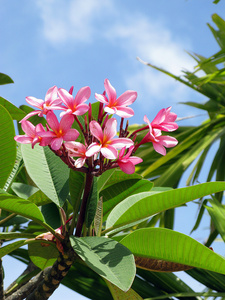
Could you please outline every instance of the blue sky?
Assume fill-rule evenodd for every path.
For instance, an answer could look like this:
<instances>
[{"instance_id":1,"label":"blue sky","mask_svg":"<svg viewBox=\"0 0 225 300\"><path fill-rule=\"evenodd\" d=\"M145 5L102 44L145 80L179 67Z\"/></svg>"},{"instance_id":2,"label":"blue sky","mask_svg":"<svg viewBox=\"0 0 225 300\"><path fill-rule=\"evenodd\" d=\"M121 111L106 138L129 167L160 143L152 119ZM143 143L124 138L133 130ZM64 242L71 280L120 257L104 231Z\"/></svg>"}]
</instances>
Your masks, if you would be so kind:
<instances>
[{"instance_id":1,"label":"blue sky","mask_svg":"<svg viewBox=\"0 0 225 300\"><path fill-rule=\"evenodd\" d=\"M68 89L74 84L75 92L82 87L87 85L91 87L92 93L91 99L95 102L94 93L102 93L104 88L103 83L105 78L109 79L119 95L128 89L137 90L138 98L132 107L135 111L135 115L129 123L142 123L145 113L151 121L159 109L172 105L175 112L181 117L198 114L203 112L178 104L183 101L205 101L206 99L165 75L153 70L139 62L136 57L168 70L179 75L182 69L192 70L195 63L185 51L194 52L207 56L216 52L218 47L206 23L212 23L211 16L215 12L225 19L225 1L221 0L219 4L215 5L212 0L143 0L139 1L131 0L85 0L35 0L31 1L21 0L2 1L0 13L1 24L0 29L0 72L10 75L15 83L11 85L1 86L1 96L18 106L25 103L25 96L32 96L43 99L47 90L54 85ZM61 299L62 294L69 296L70 292L60 287L52 299ZM20 268L6 277L7 286L13 277L20 273ZM184 122L183 124L199 124L201 118L195 118ZM15 261L9 259L5 261L5 266L15 266Z\"/></svg>"}]
</instances>

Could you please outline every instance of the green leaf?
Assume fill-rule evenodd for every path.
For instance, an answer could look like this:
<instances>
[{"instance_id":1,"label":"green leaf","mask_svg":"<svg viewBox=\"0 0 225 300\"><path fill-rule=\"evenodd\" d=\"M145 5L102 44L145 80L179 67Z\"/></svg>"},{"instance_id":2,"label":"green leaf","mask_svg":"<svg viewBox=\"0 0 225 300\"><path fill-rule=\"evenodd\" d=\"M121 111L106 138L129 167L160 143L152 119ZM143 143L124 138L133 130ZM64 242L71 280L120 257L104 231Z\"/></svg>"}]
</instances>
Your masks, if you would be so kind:
<instances>
[{"instance_id":1,"label":"green leaf","mask_svg":"<svg viewBox=\"0 0 225 300\"><path fill-rule=\"evenodd\" d=\"M14 139L15 133L14 128L13 121L7 110L2 106L0 104L0 129L1 127L0 136L0 155L1 159L0 164L0 188L3 188L13 168L15 162L16 156L16 142Z\"/></svg>"},{"instance_id":2,"label":"green leaf","mask_svg":"<svg viewBox=\"0 0 225 300\"><path fill-rule=\"evenodd\" d=\"M188 236L178 232L163 228L146 228L144 229L140 229L133 232L120 241L120 243L128 248L135 256L144 257L168 261L182 264L194 267L205 269L223 274L225 274L225 259L221 256L217 254L210 249Z\"/></svg>"},{"instance_id":3,"label":"green leaf","mask_svg":"<svg viewBox=\"0 0 225 300\"><path fill-rule=\"evenodd\" d=\"M69 181L70 198L70 202L75 211L78 211L78 206L80 205L81 197L82 195L85 182L85 178L84 173L73 171L75 170L70 170Z\"/></svg>"},{"instance_id":4,"label":"green leaf","mask_svg":"<svg viewBox=\"0 0 225 300\"><path fill-rule=\"evenodd\" d=\"M136 268L135 267L134 258L130 251L125 247L115 241L114 240L102 237L83 237L85 238L70 237L71 244L74 250L82 259L89 267L101 276L109 281L124 291L128 291L134 279L135 273Z\"/></svg>"},{"instance_id":5,"label":"green leaf","mask_svg":"<svg viewBox=\"0 0 225 300\"><path fill-rule=\"evenodd\" d=\"M13 83L15 82L7 75L2 73L0 73L0 74L0 85L8 84Z\"/></svg>"},{"instance_id":6,"label":"green leaf","mask_svg":"<svg viewBox=\"0 0 225 300\"><path fill-rule=\"evenodd\" d=\"M3 232L1 233L0 234L0 239L3 240L8 240L22 238L35 238L36 236L37 235L32 234L17 232Z\"/></svg>"},{"instance_id":7,"label":"green leaf","mask_svg":"<svg viewBox=\"0 0 225 300\"><path fill-rule=\"evenodd\" d=\"M221 191L225 190L225 182L209 182L193 186L160 192L145 192L135 195L133 195L127 198L120 203L112 210L107 219L106 226L107 229L123 226L130 223L138 221L151 216L155 214L166 210L172 208L179 206L185 203L207 195Z\"/></svg>"},{"instance_id":8,"label":"green leaf","mask_svg":"<svg viewBox=\"0 0 225 300\"><path fill-rule=\"evenodd\" d=\"M17 150L15 163L11 172L4 186L4 190L7 192L10 188L16 177L20 171L23 166L23 161L20 146L18 146Z\"/></svg>"},{"instance_id":9,"label":"green leaf","mask_svg":"<svg viewBox=\"0 0 225 300\"><path fill-rule=\"evenodd\" d=\"M96 212L98 200L99 199L97 183L97 179L95 176L93 179L92 189L91 192L89 196L86 213L85 220L85 222L88 229L91 225L94 219Z\"/></svg>"},{"instance_id":10,"label":"green leaf","mask_svg":"<svg viewBox=\"0 0 225 300\"><path fill-rule=\"evenodd\" d=\"M51 201L51 203L44 205L41 207L41 211L45 219L45 222L51 226L53 228L59 228L61 224L61 220L58 207L53 203Z\"/></svg>"},{"instance_id":11,"label":"green leaf","mask_svg":"<svg viewBox=\"0 0 225 300\"><path fill-rule=\"evenodd\" d=\"M51 200L40 190L38 190L38 191L31 195L31 196L27 199L31 202L37 205L38 206L40 206L51 203Z\"/></svg>"},{"instance_id":12,"label":"green leaf","mask_svg":"<svg viewBox=\"0 0 225 300\"><path fill-rule=\"evenodd\" d=\"M49 197L57 206L62 207L65 202L69 192L69 168L62 162L60 158L55 155L48 147L43 147L36 145L33 150L30 145L23 144L21 148L25 166L29 175L41 191Z\"/></svg>"},{"instance_id":13,"label":"green leaf","mask_svg":"<svg viewBox=\"0 0 225 300\"><path fill-rule=\"evenodd\" d=\"M32 243L28 245L28 251L31 261L38 267L43 270L45 268L53 265L59 255L59 253L57 249L54 245L48 244L43 244L43 246L42 247L41 242L37 243Z\"/></svg>"},{"instance_id":14,"label":"green leaf","mask_svg":"<svg viewBox=\"0 0 225 300\"><path fill-rule=\"evenodd\" d=\"M19 121L23 118L24 118L26 114L25 113L25 112L21 110L21 109L17 107L7 100L1 97L0 98L0 105L1 105L8 111L11 116L13 120Z\"/></svg>"},{"instance_id":15,"label":"green leaf","mask_svg":"<svg viewBox=\"0 0 225 300\"><path fill-rule=\"evenodd\" d=\"M27 200L8 194L0 194L0 208L10 212L18 214L37 222L40 223L44 222L44 218L39 209L36 205Z\"/></svg>"},{"instance_id":16,"label":"green leaf","mask_svg":"<svg viewBox=\"0 0 225 300\"><path fill-rule=\"evenodd\" d=\"M19 183L16 182L12 184L11 188L15 194L19 197L23 198L24 199L28 199L28 198L39 190L37 187L31 186L27 184Z\"/></svg>"},{"instance_id":17,"label":"green leaf","mask_svg":"<svg viewBox=\"0 0 225 300\"><path fill-rule=\"evenodd\" d=\"M143 298L139 295L132 289L131 288L126 292L123 291L111 283L109 281L105 280L113 297L114 300L143 300Z\"/></svg>"},{"instance_id":18,"label":"green leaf","mask_svg":"<svg viewBox=\"0 0 225 300\"><path fill-rule=\"evenodd\" d=\"M116 184L112 184L101 191L100 196L104 197L103 198L103 207L104 215L107 216L114 207L123 200L128 197L132 195L137 194L142 192L146 192L151 190L153 186L153 183L147 180L143 179L128 179L126 180L122 180L119 182L114 183Z\"/></svg>"},{"instance_id":19,"label":"green leaf","mask_svg":"<svg viewBox=\"0 0 225 300\"><path fill-rule=\"evenodd\" d=\"M20 240L18 241L17 241L13 243L9 244L6 246L0 248L0 258L1 258L6 255L19 248L27 244L28 242L25 240Z\"/></svg>"},{"instance_id":20,"label":"green leaf","mask_svg":"<svg viewBox=\"0 0 225 300\"><path fill-rule=\"evenodd\" d=\"M218 202L214 196L212 201L210 198L209 201L213 207L205 206L208 211L215 226L222 238L225 243L225 208L219 201Z\"/></svg>"}]
</instances>

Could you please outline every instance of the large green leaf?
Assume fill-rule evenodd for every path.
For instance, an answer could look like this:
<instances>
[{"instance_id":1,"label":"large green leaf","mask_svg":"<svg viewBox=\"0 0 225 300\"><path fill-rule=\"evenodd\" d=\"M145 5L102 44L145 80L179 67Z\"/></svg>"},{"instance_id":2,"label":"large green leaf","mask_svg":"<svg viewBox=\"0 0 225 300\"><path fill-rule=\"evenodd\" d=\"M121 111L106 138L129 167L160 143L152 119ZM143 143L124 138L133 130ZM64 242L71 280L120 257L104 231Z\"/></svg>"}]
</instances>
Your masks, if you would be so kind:
<instances>
[{"instance_id":1,"label":"large green leaf","mask_svg":"<svg viewBox=\"0 0 225 300\"><path fill-rule=\"evenodd\" d=\"M53 265L59 255L59 253L57 249L54 245L50 244L43 244L42 246L41 241L38 243L32 243L28 245L28 251L30 258L34 264L38 267L43 270L45 268Z\"/></svg>"},{"instance_id":2,"label":"large green leaf","mask_svg":"<svg viewBox=\"0 0 225 300\"><path fill-rule=\"evenodd\" d=\"M163 228L143 228L145 229L140 229L133 232L120 241L120 243L127 247L135 256L142 257L153 258L153 259L169 261L186 265L194 267L201 268L224 274L225 274L225 259L221 256L217 254L210 249L188 236L178 232Z\"/></svg>"},{"instance_id":3,"label":"large green leaf","mask_svg":"<svg viewBox=\"0 0 225 300\"><path fill-rule=\"evenodd\" d=\"M0 85L8 84L13 83L15 82L7 75L3 73L0 73Z\"/></svg>"},{"instance_id":4,"label":"large green leaf","mask_svg":"<svg viewBox=\"0 0 225 300\"><path fill-rule=\"evenodd\" d=\"M0 164L0 188L3 188L13 168L15 162L16 156L16 143L14 139L15 133L14 128L13 121L7 110L2 106L0 104L0 129L1 127L0 136L0 155L1 159Z\"/></svg>"},{"instance_id":5,"label":"large green leaf","mask_svg":"<svg viewBox=\"0 0 225 300\"><path fill-rule=\"evenodd\" d=\"M26 115L24 111L23 111L19 108L17 107L7 100L1 97L0 98L0 104L8 111L11 116L13 120L19 121Z\"/></svg>"},{"instance_id":6,"label":"large green leaf","mask_svg":"<svg viewBox=\"0 0 225 300\"><path fill-rule=\"evenodd\" d=\"M171 208L173 208L195 199L200 198L213 193L216 193L225 189L225 182L210 182L184 188L175 189L162 192L145 192L135 195L133 195L127 198L120 203L112 210L107 219L106 226L107 229L118 227L140 220Z\"/></svg>"},{"instance_id":7,"label":"large green leaf","mask_svg":"<svg viewBox=\"0 0 225 300\"><path fill-rule=\"evenodd\" d=\"M23 198L24 199L28 199L28 198L39 190L37 187L31 186L30 185L18 182L14 182L11 187L11 188L15 194L19 197Z\"/></svg>"},{"instance_id":8,"label":"large green leaf","mask_svg":"<svg viewBox=\"0 0 225 300\"><path fill-rule=\"evenodd\" d=\"M126 198L132 195L137 194L142 192L146 192L151 190L153 186L153 183L147 180L143 179L126 179L128 180L124 180L114 183L116 184L112 184L101 191L100 196L104 197L103 198L103 207L104 215L107 216L112 209L119 203Z\"/></svg>"},{"instance_id":9,"label":"large green leaf","mask_svg":"<svg viewBox=\"0 0 225 300\"><path fill-rule=\"evenodd\" d=\"M44 219L39 209L36 205L25 199L19 198L15 196L8 194L0 194L0 208L23 216L39 223L44 222Z\"/></svg>"},{"instance_id":10,"label":"large green leaf","mask_svg":"<svg viewBox=\"0 0 225 300\"><path fill-rule=\"evenodd\" d=\"M101 276L109 281L124 291L129 290L134 279L135 273L136 268L135 267L134 258L132 254L128 249L117 242L111 239L106 238L102 237L86 237L82 238L70 237L71 243L74 250L82 259L87 265Z\"/></svg>"},{"instance_id":11,"label":"large green leaf","mask_svg":"<svg viewBox=\"0 0 225 300\"><path fill-rule=\"evenodd\" d=\"M42 192L46 194L55 204L61 207L65 202L69 192L69 168L62 162L60 158L55 155L48 147L41 147L37 145L32 149L30 145L23 144L21 148L25 166L29 175Z\"/></svg>"}]
</instances>

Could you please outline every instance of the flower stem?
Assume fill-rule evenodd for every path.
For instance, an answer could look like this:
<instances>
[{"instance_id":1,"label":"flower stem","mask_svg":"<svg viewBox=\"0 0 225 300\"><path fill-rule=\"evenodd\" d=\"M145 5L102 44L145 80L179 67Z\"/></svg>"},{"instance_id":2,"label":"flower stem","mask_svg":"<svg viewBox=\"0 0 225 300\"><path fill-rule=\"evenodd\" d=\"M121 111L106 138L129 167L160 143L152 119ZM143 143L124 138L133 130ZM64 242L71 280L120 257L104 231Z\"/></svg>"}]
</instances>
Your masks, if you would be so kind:
<instances>
[{"instance_id":1,"label":"flower stem","mask_svg":"<svg viewBox=\"0 0 225 300\"><path fill-rule=\"evenodd\" d=\"M80 237L82 232L83 225L85 220L86 209L87 209L88 198L90 194L93 182L93 175L91 172L87 172L89 173L86 173L86 180L84 190L83 197L81 205L80 212L77 223L76 229L75 236Z\"/></svg>"}]
</instances>

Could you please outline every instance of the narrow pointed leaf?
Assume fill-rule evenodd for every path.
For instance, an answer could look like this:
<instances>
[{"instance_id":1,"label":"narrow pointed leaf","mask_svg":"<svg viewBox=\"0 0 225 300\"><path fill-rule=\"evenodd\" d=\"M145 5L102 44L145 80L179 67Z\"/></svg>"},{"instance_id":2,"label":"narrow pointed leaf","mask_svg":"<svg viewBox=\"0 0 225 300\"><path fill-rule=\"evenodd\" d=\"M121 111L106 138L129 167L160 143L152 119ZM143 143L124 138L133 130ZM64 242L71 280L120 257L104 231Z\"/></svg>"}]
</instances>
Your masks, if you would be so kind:
<instances>
[{"instance_id":1,"label":"narrow pointed leaf","mask_svg":"<svg viewBox=\"0 0 225 300\"><path fill-rule=\"evenodd\" d=\"M55 155L48 147L41 147L37 145L32 150L31 145L23 144L21 148L25 166L29 175L31 178L42 192L47 195L48 198L53 201L56 205L61 207L65 202L69 192L69 168L62 162L60 158Z\"/></svg>"},{"instance_id":2,"label":"narrow pointed leaf","mask_svg":"<svg viewBox=\"0 0 225 300\"><path fill-rule=\"evenodd\" d=\"M225 243L225 208L219 201L218 202L214 196L212 201L209 199L210 204L211 202L212 207L205 206L208 211L215 226L222 238Z\"/></svg>"},{"instance_id":3,"label":"narrow pointed leaf","mask_svg":"<svg viewBox=\"0 0 225 300\"><path fill-rule=\"evenodd\" d=\"M82 259L89 267L101 276L109 281L124 291L129 290L134 279L136 269L135 267L134 258L132 254L128 249L117 242L111 239L106 238L102 237L87 237L81 238L71 237L70 240L72 246L74 250ZM129 272L126 271L129 269Z\"/></svg>"},{"instance_id":4,"label":"narrow pointed leaf","mask_svg":"<svg viewBox=\"0 0 225 300\"><path fill-rule=\"evenodd\" d=\"M225 182L210 182L193 186L166 191L160 193L149 192L145 192L135 195L133 195L127 198L120 203L112 210L107 219L106 228L119 227L151 216L155 214L166 210L172 208L176 207L185 203L205 196L214 193L225 190Z\"/></svg>"},{"instance_id":5,"label":"narrow pointed leaf","mask_svg":"<svg viewBox=\"0 0 225 300\"><path fill-rule=\"evenodd\" d=\"M25 240L20 240L18 241L17 241L13 243L9 244L6 246L0 248L0 258L1 258L6 255L19 248L27 244L27 241Z\"/></svg>"},{"instance_id":6,"label":"narrow pointed leaf","mask_svg":"<svg viewBox=\"0 0 225 300\"><path fill-rule=\"evenodd\" d=\"M225 275L225 259L221 256L217 254L210 249L188 236L178 232L163 228L147 228L143 229L140 229L133 232L120 241L120 243L127 247L135 256L145 257L179 263L220 273Z\"/></svg>"}]
</instances>

